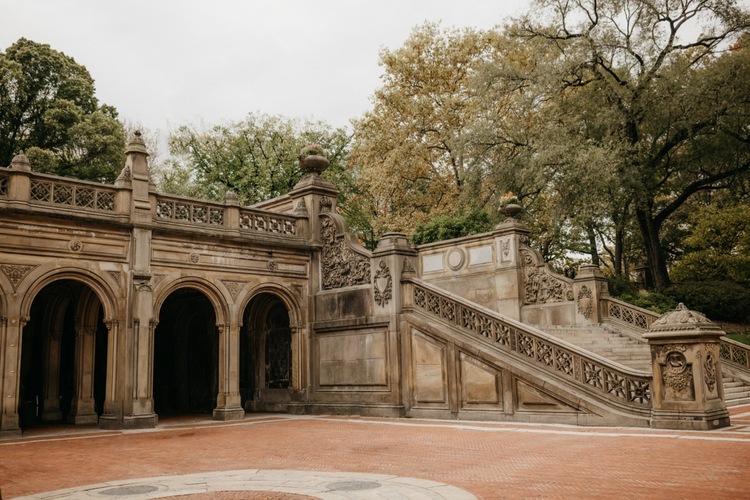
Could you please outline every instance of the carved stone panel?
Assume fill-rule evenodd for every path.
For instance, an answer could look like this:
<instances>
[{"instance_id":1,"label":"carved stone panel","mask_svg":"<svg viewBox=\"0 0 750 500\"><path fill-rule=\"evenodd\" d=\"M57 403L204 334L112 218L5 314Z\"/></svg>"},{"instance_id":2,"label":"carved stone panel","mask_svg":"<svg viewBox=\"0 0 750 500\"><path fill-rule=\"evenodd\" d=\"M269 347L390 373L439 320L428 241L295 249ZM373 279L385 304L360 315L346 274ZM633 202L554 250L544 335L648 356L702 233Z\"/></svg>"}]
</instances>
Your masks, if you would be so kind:
<instances>
[{"instance_id":1,"label":"carved stone panel","mask_svg":"<svg viewBox=\"0 0 750 500\"><path fill-rule=\"evenodd\" d=\"M325 216L321 220L321 236L324 246L322 253L322 289L334 289L370 283L370 259L354 250L349 246L344 238L336 235L336 226L333 220Z\"/></svg>"},{"instance_id":2,"label":"carved stone panel","mask_svg":"<svg viewBox=\"0 0 750 500\"><path fill-rule=\"evenodd\" d=\"M546 264L537 262L537 258L530 249L524 248L521 252L523 268L524 294L524 304L530 304L551 303L555 302L570 301L574 300L572 287L572 283L562 277L553 273Z\"/></svg>"},{"instance_id":3,"label":"carved stone panel","mask_svg":"<svg viewBox=\"0 0 750 500\"><path fill-rule=\"evenodd\" d=\"M465 353L460 353L461 383L461 406L466 409L475 408L483 408L502 409L502 399L501 376L499 372Z\"/></svg>"},{"instance_id":4,"label":"carved stone panel","mask_svg":"<svg viewBox=\"0 0 750 500\"><path fill-rule=\"evenodd\" d=\"M693 382L692 364L688 363L684 354L676 350L674 350L666 354L662 370L662 375L664 390L664 399L674 401L695 401L695 390Z\"/></svg>"},{"instance_id":5,"label":"carved stone panel","mask_svg":"<svg viewBox=\"0 0 750 500\"><path fill-rule=\"evenodd\" d=\"M392 280L390 271L385 262L382 259L379 264L379 268L376 272L374 286L374 297L376 304L382 307L386 306L392 298Z\"/></svg>"},{"instance_id":6,"label":"carved stone panel","mask_svg":"<svg viewBox=\"0 0 750 500\"><path fill-rule=\"evenodd\" d=\"M577 299L578 303L578 312L582 315L587 319L590 319L593 313L593 304L592 291L584 284L579 291Z\"/></svg>"},{"instance_id":7,"label":"carved stone panel","mask_svg":"<svg viewBox=\"0 0 750 500\"><path fill-rule=\"evenodd\" d=\"M16 291L18 286L29 273L32 270L39 266L33 265L12 265L2 264L0 268L10 282L14 292Z\"/></svg>"}]
</instances>

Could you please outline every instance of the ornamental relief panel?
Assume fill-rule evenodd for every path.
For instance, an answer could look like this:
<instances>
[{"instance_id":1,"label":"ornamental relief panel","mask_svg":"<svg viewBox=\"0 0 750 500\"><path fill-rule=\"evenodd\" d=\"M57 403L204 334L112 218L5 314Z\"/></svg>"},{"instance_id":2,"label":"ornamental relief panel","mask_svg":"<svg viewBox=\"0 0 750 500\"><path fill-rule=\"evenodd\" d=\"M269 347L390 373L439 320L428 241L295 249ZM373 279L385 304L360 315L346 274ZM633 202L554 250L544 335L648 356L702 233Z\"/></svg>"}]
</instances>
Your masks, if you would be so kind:
<instances>
[{"instance_id":1,"label":"ornamental relief panel","mask_svg":"<svg viewBox=\"0 0 750 500\"><path fill-rule=\"evenodd\" d=\"M374 285L374 298L376 303L382 307L386 306L392 298L392 280L390 271L385 262L382 259L379 264L379 269L376 271Z\"/></svg>"},{"instance_id":2,"label":"ornamental relief panel","mask_svg":"<svg viewBox=\"0 0 750 500\"><path fill-rule=\"evenodd\" d=\"M536 256L533 251L527 248L520 249L523 268L524 300L524 304L533 304L550 303L566 301L573 301L574 297L572 283L560 276L552 272L546 264L538 264Z\"/></svg>"},{"instance_id":3,"label":"ornamental relief panel","mask_svg":"<svg viewBox=\"0 0 750 500\"><path fill-rule=\"evenodd\" d=\"M344 237L336 235L336 225L330 217L321 217L321 239L324 245L321 255L322 279L322 286L323 290L340 288L370 283L371 267L369 258L355 251L347 242Z\"/></svg>"},{"instance_id":4,"label":"ornamental relief panel","mask_svg":"<svg viewBox=\"0 0 750 500\"><path fill-rule=\"evenodd\" d=\"M692 365L687 362L685 355L678 351L670 351L666 356L663 366L662 375L666 400L681 401L695 401L695 395L693 381Z\"/></svg>"},{"instance_id":5,"label":"ornamental relief panel","mask_svg":"<svg viewBox=\"0 0 750 500\"><path fill-rule=\"evenodd\" d=\"M19 284L34 268L39 267L36 265L7 265L0 265L0 269L10 282L14 292L16 292Z\"/></svg>"}]
</instances>

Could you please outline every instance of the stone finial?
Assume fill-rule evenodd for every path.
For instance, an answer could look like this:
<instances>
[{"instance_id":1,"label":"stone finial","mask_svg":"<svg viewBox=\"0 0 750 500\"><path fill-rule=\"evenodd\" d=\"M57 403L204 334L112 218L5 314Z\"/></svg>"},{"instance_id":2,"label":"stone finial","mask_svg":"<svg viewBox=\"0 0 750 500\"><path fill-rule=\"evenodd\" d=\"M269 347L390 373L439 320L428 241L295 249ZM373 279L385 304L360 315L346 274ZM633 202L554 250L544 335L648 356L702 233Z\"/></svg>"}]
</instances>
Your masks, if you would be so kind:
<instances>
[{"instance_id":1,"label":"stone finial","mask_svg":"<svg viewBox=\"0 0 750 500\"><path fill-rule=\"evenodd\" d=\"M683 303L679 303L679 305L672 311L665 313L652 323L649 332L681 331L688 330L706 332L721 331L720 327L711 321L704 315L696 311L688 309Z\"/></svg>"},{"instance_id":2,"label":"stone finial","mask_svg":"<svg viewBox=\"0 0 750 500\"><path fill-rule=\"evenodd\" d=\"M230 190L228 190L225 194L224 200L225 204L230 205L239 205L239 199L237 195L234 191Z\"/></svg>"},{"instance_id":3,"label":"stone finial","mask_svg":"<svg viewBox=\"0 0 750 500\"><path fill-rule=\"evenodd\" d=\"M311 144L302 148L298 157L300 168L308 174L320 174L327 169L330 163L324 154L321 146L317 144Z\"/></svg>"},{"instance_id":4,"label":"stone finial","mask_svg":"<svg viewBox=\"0 0 750 500\"><path fill-rule=\"evenodd\" d=\"M22 151L14 157L11 162L10 167L11 169L25 171L31 171L31 164L27 157L23 153Z\"/></svg>"},{"instance_id":5,"label":"stone finial","mask_svg":"<svg viewBox=\"0 0 750 500\"><path fill-rule=\"evenodd\" d=\"M148 152L145 146L145 143L143 139L140 131L135 131L126 149L126 154L133 153L140 153L144 154L148 156Z\"/></svg>"}]
</instances>

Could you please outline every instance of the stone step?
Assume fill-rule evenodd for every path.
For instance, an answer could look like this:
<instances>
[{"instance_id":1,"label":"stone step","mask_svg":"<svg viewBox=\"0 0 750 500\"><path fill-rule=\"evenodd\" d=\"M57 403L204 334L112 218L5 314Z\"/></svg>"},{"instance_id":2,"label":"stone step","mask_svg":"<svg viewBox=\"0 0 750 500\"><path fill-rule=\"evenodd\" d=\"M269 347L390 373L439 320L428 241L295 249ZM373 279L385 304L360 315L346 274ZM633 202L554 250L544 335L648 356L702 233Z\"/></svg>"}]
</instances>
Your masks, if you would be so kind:
<instances>
[{"instance_id":1,"label":"stone step","mask_svg":"<svg viewBox=\"0 0 750 500\"><path fill-rule=\"evenodd\" d=\"M748 398L742 398L734 400L725 400L727 407L734 407L743 405L750 404L750 397L746 397Z\"/></svg>"}]
</instances>

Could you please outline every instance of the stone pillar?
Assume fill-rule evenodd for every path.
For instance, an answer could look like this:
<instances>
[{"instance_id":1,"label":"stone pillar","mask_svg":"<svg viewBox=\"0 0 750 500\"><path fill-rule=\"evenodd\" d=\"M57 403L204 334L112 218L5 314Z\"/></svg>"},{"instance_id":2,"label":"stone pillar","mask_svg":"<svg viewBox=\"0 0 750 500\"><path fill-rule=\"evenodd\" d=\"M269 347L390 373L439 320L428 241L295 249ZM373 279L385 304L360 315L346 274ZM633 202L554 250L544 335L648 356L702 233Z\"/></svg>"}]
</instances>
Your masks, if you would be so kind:
<instances>
[{"instance_id":1,"label":"stone pillar","mask_svg":"<svg viewBox=\"0 0 750 500\"><path fill-rule=\"evenodd\" d=\"M120 329L120 321L109 319L105 319L104 323L108 329L107 366L105 397L103 413L99 420L99 428L118 429L123 427L123 418L124 416L122 379L125 373L121 364L122 357L117 355L121 350L120 344L121 340Z\"/></svg>"},{"instance_id":2,"label":"stone pillar","mask_svg":"<svg viewBox=\"0 0 750 500\"><path fill-rule=\"evenodd\" d=\"M20 435L19 417L18 413L20 376L22 330L29 318L21 318L17 316L6 317L0 318L0 368L2 375L0 389L0 437L8 437Z\"/></svg>"},{"instance_id":3,"label":"stone pillar","mask_svg":"<svg viewBox=\"0 0 750 500\"><path fill-rule=\"evenodd\" d=\"M373 251L371 268L373 288L374 314L400 314L402 307L402 289L400 285L401 275L405 268L407 272L413 271L417 252L409 243L405 235L401 233L386 233L379 242L377 248Z\"/></svg>"},{"instance_id":4,"label":"stone pillar","mask_svg":"<svg viewBox=\"0 0 750 500\"><path fill-rule=\"evenodd\" d=\"M59 387L60 373L60 354L62 331L58 329L51 332L46 343L46 357L45 364L46 378L44 390L45 396L43 406L42 420L47 421L57 421L62 419L62 413L60 407Z\"/></svg>"},{"instance_id":5,"label":"stone pillar","mask_svg":"<svg viewBox=\"0 0 750 500\"><path fill-rule=\"evenodd\" d=\"M94 347L96 327L81 327L76 329L75 360L75 395L71 403L71 410L67 420L74 424L86 424L97 423L97 418L93 396L94 356L95 352Z\"/></svg>"},{"instance_id":6,"label":"stone pillar","mask_svg":"<svg viewBox=\"0 0 750 500\"><path fill-rule=\"evenodd\" d=\"M519 249L522 243L527 243L529 232L527 227L512 217L508 217L506 220L497 225L494 234L495 239L496 271L496 311L515 320L521 320L521 308L524 303L523 270L523 262L521 262Z\"/></svg>"},{"instance_id":7,"label":"stone pillar","mask_svg":"<svg viewBox=\"0 0 750 500\"><path fill-rule=\"evenodd\" d=\"M597 266L590 264L586 264L581 266L573 284L573 291L576 302L576 324L597 324L601 323L601 315L600 300L603 295L608 295L608 287L606 279Z\"/></svg>"},{"instance_id":8,"label":"stone pillar","mask_svg":"<svg viewBox=\"0 0 750 500\"><path fill-rule=\"evenodd\" d=\"M217 325L219 332L219 352L218 369L219 383L216 407L213 412L213 419L218 420L233 420L243 418L245 413L241 405L241 397L239 391L239 325L235 324L228 325Z\"/></svg>"},{"instance_id":9,"label":"stone pillar","mask_svg":"<svg viewBox=\"0 0 750 500\"><path fill-rule=\"evenodd\" d=\"M682 303L674 311L664 314L652 324L645 336L651 348L653 377L652 394L652 427L689 430L709 430L730 425L729 416L724 399L719 348L720 338L725 332L701 314L687 309Z\"/></svg>"}]
</instances>

